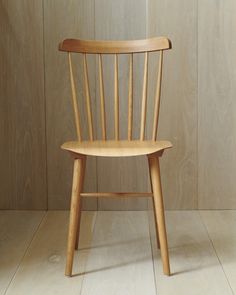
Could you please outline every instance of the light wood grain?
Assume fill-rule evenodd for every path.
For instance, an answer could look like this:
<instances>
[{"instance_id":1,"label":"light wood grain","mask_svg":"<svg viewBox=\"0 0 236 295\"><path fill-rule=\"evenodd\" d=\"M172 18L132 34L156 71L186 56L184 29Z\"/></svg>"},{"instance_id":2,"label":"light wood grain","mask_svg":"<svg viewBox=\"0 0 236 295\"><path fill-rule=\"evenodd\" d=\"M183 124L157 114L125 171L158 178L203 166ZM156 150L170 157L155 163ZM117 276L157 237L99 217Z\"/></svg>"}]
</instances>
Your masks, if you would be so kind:
<instances>
[{"instance_id":1,"label":"light wood grain","mask_svg":"<svg viewBox=\"0 0 236 295\"><path fill-rule=\"evenodd\" d=\"M91 141L93 142L87 141L79 142L77 141L64 143L62 146L62 149L84 155L96 156L109 157L118 157L137 156L151 154L162 150L171 148L172 144L168 141L139 141L135 140L129 141L114 141L110 140L108 141Z\"/></svg>"},{"instance_id":2,"label":"light wood grain","mask_svg":"<svg viewBox=\"0 0 236 295\"><path fill-rule=\"evenodd\" d=\"M48 162L47 166L48 170L48 204L50 209L65 209L69 208L73 162L70 157L60 150L60 145L67 140L76 138L73 111L73 107L71 103L71 95L67 56L57 51L57 47L59 42L68 36L94 38L94 28L93 24L94 10L94 0L89 0L85 2L81 1L70 0L66 2L61 0L56 1L55 0L44 1L44 36L45 44L44 48L45 56L45 86L46 106L47 112L46 116L47 128L47 154ZM82 59L78 60L72 54L73 66L77 92L79 90L78 102L85 101L82 95L83 87L83 63ZM96 159L88 159L85 181L85 190L96 191ZM92 210L97 208L97 201L92 199L83 201L83 208ZM94 75L90 75L90 81L91 103L95 105L94 90ZM95 72L95 63L88 58L88 66L89 72ZM87 124L81 124L82 134L83 138L87 139ZM86 109L81 109L81 122L87 122L86 113ZM89 26L85 25L89 19ZM81 73L79 76L78 71Z\"/></svg>"},{"instance_id":3,"label":"light wood grain","mask_svg":"<svg viewBox=\"0 0 236 295\"><path fill-rule=\"evenodd\" d=\"M0 161L1 165L0 172L1 183L0 188L0 208L9 209L47 209L47 200L45 134L45 109L44 86L43 49L43 21L42 0L33 3L29 0L21 2L11 1L2 1L0 5L0 32L1 36L0 47L0 62L1 66L0 85L0 142Z\"/></svg>"},{"instance_id":4,"label":"light wood grain","mask_svg":"<svg viewBox=\"0 0 236 295\"><path fill-rule=\"evenodd\" d=\"M166 215L168 238L170 251L172 275L171 277L165 277L162 272L160 252L157 251L155 234L154 219L151 223L151 235L153 247L155 274L157 290L157 294L163 295L170 294L177 294L186 295L191 294L196 295L200 294L221 295L219 294L233 295L226 277L217 257L215 251L209 238L206 230L197 211L169 211ZM150 212L152 217L153 215L152 210Z\"/></svg>"},{"instance_id":5,"label":"light wood grain","mask_svg":"<svg viewBox=\"0 0 236 295\"><path fill-rule=\"evenodd\" d=\"M201 211L200 214L204 223L206 226L209 235L215 249L220 262L226 275L230 285L234 293L236 293L236 284L235 280L236 274L236 230L235 232L236 224L236 210L230 210L224 211L225 210L218 211L211 211Z\"/></svg>"},{"instance_id":6,"label":"light wood grain","mask_svg":"<svg viewBox=\"0 0 236 295\"><path fill-rule=\"evenodd\" d=\"M81 295L91 294L104 295L113 293L122 294L128 294L137 295L147 293L151 295L156 294L153 273L153 269L149 237L148 222L146 212L103 212L99 211L97 216L95 232L91 247L91 251L87 263L85 272L86 274L83 283Z\"/></svg>"},{"instance_id":7,"label":"light wood grain","mask_svg":"<svg viewBox=\"0 0 236 295\"><path fill-rule=\"evenodd\" d=\"M82 140L81 133L80 115L79 109L78 106L77 93L76 95L75 81L73 71L72 61L71 57L71 53L68 53L69 65L70 77L71 87L72 95L73 107L75 119L75 122L77 134L78 140L80 141Z\"/></svg>"},{"instance_id":8,"label":"light wood grain","mask_svg":"<svg viewBox=\"0 0 236 295\"><path fill-rule=\"evenodd\" d=\"M171 39L173 46L172 50L166 52L164 56L161 103L159 123L157 139L167 138L173 143L174 149L165 155L161 163L161 169L163 177L163 192L165 199L167 209L192 209L197 208L197 171L198 167L197 160L197 0L161 0L157 1L153 0L148 0L148 7L147 32L149 37L156 36L167 36ZM150 56L150 75L156 75L158 68L158 64ZM156 81L153 81L148 90L151 97L154 97ZM148 107L149 111L154 110L154 105L151 101ZM146 125L153 124L149 120ZM200 47L204 50L203 46Z\"/></svg>"},{"instance_id":9,"label":"light wood grain","mask_svg":"<svg viewBox=\"0 0 236 295\"><path fill-rule=\"evenodd\" d=\"M94 196L99 197L111 197L116 198L116 197L120 198L127 197L150 197L154 195L150 192L137 192L139 193L133 192L101 192L97 193L89 192L87 193L81 193L80 195L83 197L90 197Z\"/></svg>"},{"instance_id":10,"label":"light wood grain","mask_svg":"<svg viewBox=\"0 0 236 295\"><path fill-rule=\"evenodd\" d=\"M93 132L93 122L91 104L91 100L89 84L88 69L87 63L87 59L86 54L83 54L83 59L84 77L84 85L86 101L87 112L88 126L89 132L89 136L90 140L92 140L94 139Z\"/></svg>"},{"instance_id":11,"label":"light wood grain","mask_svg":"<svg viewBox=\"0 0 236 295\"><path fill-rule=\"evenodd\" d=\"M101 53L111 53L114 57L114 134L114 139L118 142L120 139L120 108L119 87L120 89L119 80L119 61L115 45L118 48L121 44L132 44L132 55L137 52L136 51L135 43L138 48L140 42L144 42L143 40L119 41L90 41L75 39L65 39L59 46L59 50L68 51L69 57L69 64L72 93L73 103L77 132L80 142L81 140L80 122L79 115L79 111L77 108L77 104L76 91L72 66L71 56L71 52L73 48L73 42L77 44L78 48L82 47L83 51L88 52L82 54L83 58L84 86L86 102L89 136L90 141L94 141L93 130L93 122L91 106L91 100L89 84L89 79L87 61L87 53L93 55L98 52L99 62L99 81L100 87L102 124L104 125L104 94L103 73L101 57ZM144 55L143 83L142 94L141 116L140 123L140 141L144 141L145 137L145 133L147 112L147 101L148 79L148 58L150 50L146 51ZM129 68L129 82L128 105L128 128L129 138L130 138L133 110L133 55L131 56ZM161 49L156 90L153 129L156 133L158 121L160 99L161 77L163 54L163 50ZM158 51L163 47L158 46L159 38L155 39L148 39L144 40L148 50L148 45L152 46L152 41L156 39L157 45L152 47L152 51ZM103 139L104 137L104 129L107 126L101 126L103 131ZM168 38L162 37L160 38L164 40ZM94 50L98 47L98 42L99 42L99 46L98 50ZM80 49L78 49L77 53L81 53ZM165 49L170 49L170 46Z\"/></svg>"},{"instance_id":12,"label":"light wood grain","mask_svg":"<svg viewBox=\"0 0 236 295\"><path fill-rule=\"evenodd\" d=\"M79 241L79 235L78 237L80 225L79 222L80 222L81 204L81 198L80 193L82 189L83 185L82 181L84 180L84 176L83 178L85 168L83 164L83 159L75 159L74 161L73 178L72 190L71 199L70 218L68 234L67 245L67 255L65 273L66 276L71 276L72 274L73 262L75 249L77 245L76 244L77 241Z\"/></svg>"},{"instance_id":13,"label":"light wood grain","mask_svg":"<svg viewBox=\"0 0 236 295\"><path fill-rule=\"evenodd\" d=\"M133 116L133 52L130 56L129 65L129 84L128 101L128 140L131 140L132 138L132 134Z\"/></svg>"},{"instance_id":14,"label":"light wood grain","mask_svg":"<svg viewBox=\"0 0 236 295\"><path fill-rule=\"evenodd\" d=\"M160 108L160 102L161 88L162 74L163 56L163 51L160 51L159 66L158 65L157 81L155 97L154 112L153 125L153 129L152 140L156 140L158 125L159 114Z\"/></svg>"},{"instance_id":15,"label":"light wood grain","mask_svg":"<svg viewBox=\"0 0 236 295\"><path fill-rule=\"evenodd\" d=\"M153 195L153 201L155 213L155 217L156 225L157 230L156 235L159 239L161 254L164 274L169 276L171 273L170 268L168 248L166 228L165 222L165 218L164 203L163 199L161 182L160 169L159 159L156 157L149 157L148 159L149 163L150 175L152 185Z\"/></svg>"},{"instance_id":16,"label":"light wood grain","mask_svg":"<svg viewBox=\"0 0 236 295\"><path fill-rule=\"evenodd\" d=\"M105 140L106 140L106 120L105 105L104 88L103 69L102 60L102 56L103 55L99 54L99 79L100 95L100 99L101 117L102 135L102 139Z\"/></svg>"},{"instance_id":17,"label":"light wood grain","mask_svg":"<svg viewBox=\"0 0 236 295\"><path fill-rule=\"evenodd\" d=\"M140 40L131 40L125 41L127 40L117 41L98 41L90 40L68 39L65 40L59 44L59 50L64 51L82 53L88 53L111 54L116 54L135 53L151 51L160 50L171 49L171 43L169 39L165 37L157 37L155 38L146 39Z\"/></svg>"},{"instance_id":18,"label":"light wood grain","mask_svg":"<svg viewBox=\"0 0 236 295\"><path fill-rule=\"evenodd\" d=\"M63 276L63 271L65 260L67 228L69 216L68 212L56 211L47 212L31 243L31 236L45 212L11 212L3 211L0 216L1 228L0 226L1 238L4 242L1 246L1 275L0 279L2 288L2 280L11 267L18 267L17 271L6 292L0 292L7 295L42 294L110 294L111 290L132 295L141 294L176 294L186 295L190 294L232 295L235 290L235 229L236 211L230 211L173 211L167 212L167 222L169 241L171 251L173 275L167 278L162 273L159 251L156 247L154 220L150 221L150 234L147 216L147 212L83 212L81 222L81 234L79 252L76 253L76 262L74 266L75 277L69 279ZM21 263L13 255L19 253L18 250L24 250L28 245L29 247ZM150 239L151 234L154 263L153 267ZM9 254L14 260L8 259ZM152 218L154 211L150 211ZM156 278L156 287L154 282Z\"/></svg>"},{"instance_id":19,"label":"light wood grain","mask_svg":"<svg viewBox=\"0 0 236 295\"><path fill-rule=\"evenodd\" d=\"M98 2L95 0L95 24L96 30L95 35L95 39L100 40L123 40L142 39L146 38L146 2L141 0L124 1L126 0L116 1L110 1L102 0ZM148 183L147 164L144 158L111 159L98 159L97 162L98 191L144 191L148 190ZM120 111L122 123L120 127L120 139L127 139L128 113L127 107L128 103L128 80L129 74L128 67L129 63L127 57L120 56L119 61L119 79ZM107 138L114 139L113 98L113 93L114 89L113 80L113 60L112 56L103 59L104 73L104 79L109 86L105 89L107 98L106 102L107 124ZM139 135L140 117L140 95L142 87L142 74L139 69L135 72L137 64L142 65L141 59L134 57L134 72L136 73L134 79L135 87L133 95L134 102L133 103L133 139L138 139ZM134 209L142 209L146 207L146 199L140 200L127 199L117 200L99 199L99 209L123 210Z\"/></svg>"},{"instance_id":20,"label":"light wood grain","mask_svg":"<svg viewBox=\"0 0 236 295\"><path fill-rule=\"evenodd\" d=\"M114 61L114 117L115 135L115 140L119 140L119 89L118 72L118 56L119 55L115 54Z\"/></svg>"},{"instance_id":21,"label":"light wood grain","mask_svg":"<svg viewBox=\"0 0 236 295\"><path fill-rule=\"evenodd\" d=\"M64 276L63 271L65 263L67 229L69 217L68 212L52 211L47 213L47 215L44 221L41 225L16 274L7 292L8 295L12 294L16 295L27 294L60 294L80 294L82 283L84 270L88 257L96 215L94 212L83 212L81 222L80 252L75 252L76 262L74 268L74 272L78 275L70 279Z\"/></svg>"},{"instance_id":22,"label":"light wood grain","mask_svg":"<svg viewBox=\"0 0 236 295\"><path fill-rule=\"evenodd\" d=\"M142 98L141 115L140 135L140 140L144 140L145 130L146 117L147 99L147 94L148 76L148 52L145 52L144 62L144 66L143 83Z\"/></svg>"},{"instance_id":23,"label":"light wood grain","mask_svg":"<svg viewBox=\"0 0 236 295\"><path fill-rule=\"evenodd\" d=\"M236 103L235 99L236 85L236 55L235 57L236 45L234 36L236 29L236 21L235 17L236 9L236 1L231 1L207 2L200 0L199 5L198 25L199 39L198 52L199 85L198 89L199 93L198 114L199 114L198 125L198 184L199 198L198 203L200 209L229 209L236 208L236 200L235 196L236 186L235 178L236 168L235 145L236 147L236 131L235 126L236 118L235 113ZM204 26L207 20L208 25Z\"/></svg>"},{"instance_id":24,"label":"light wood grain","mask_svg":"<svg viewBox=\"0 0 236 295\"><path fill-rule=\"evenodd\" d=\"M39 225L43 218L45 213L41 211L0 211L0 253L1 251L0 260L0 295L4 294L24 256L27 249Z\"/></svg>"},{"instance_id":25,"label":"light wood grain","mask_svg":"<svg viewBox=\"0 0 236 295\"><path fill-rule=\"evenodd\" d=\"M77 224L76 235L75 250L78 250L79 243L80 233L81 217L83 200L81 198L81 203L79 207L78 214L78 219ZM81 175L81 184L80 191L82 192L84 191L84 187L85 173L87 158L85 157L81 157L83 158L79 158L82 160Z\"/></svg>"}]
</instances>

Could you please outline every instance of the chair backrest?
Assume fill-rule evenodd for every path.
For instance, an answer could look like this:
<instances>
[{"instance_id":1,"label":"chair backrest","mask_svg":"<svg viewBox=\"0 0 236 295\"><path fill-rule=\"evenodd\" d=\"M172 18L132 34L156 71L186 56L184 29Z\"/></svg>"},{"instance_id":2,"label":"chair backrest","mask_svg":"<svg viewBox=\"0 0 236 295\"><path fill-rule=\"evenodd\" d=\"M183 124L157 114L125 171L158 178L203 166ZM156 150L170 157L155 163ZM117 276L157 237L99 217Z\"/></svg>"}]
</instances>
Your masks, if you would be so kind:
<instances>
[{"instance_id":1,"label":"chair backrest","mask_svg":"<svg viewBox=\"0 0 236 295\"><path fill-rule=\"evenodd\" d=\"M94 54L98 55L99 86L100 100L100 111L102 135L102 140L107 140L105 97L104 92L103 64L102 59L104 54L110 54L114 55L114 139L119 141L120 137L119 132L120 127L119 102L118 65L118 54L129 54L129 70L128 93L128 98L127 105L128 109L127 140L132 140L133 120L133 79L134 75L133 66L133 55L137 53L144 53L144 65L143 80L142 97L140 119L140 134L139 138L141 141L145 140L145 130L147 107L148 64L149 52L159 51L160 53L158 69L156 81L156 85L152 131L152 136L151 140L156 140L159 113L161 86L163 58L163 51L171 48L171 44L170 40L164 37L159 37L142 40L120 41L101 41L85 40L67 39L59 44L59 50L68 52L69 66L73 105L77 135L79 141L82 141L80 108L78 106L77 96L72 61L71 53L81 53L83 56L83 64L84 88L86 103L87 114L89 135L89 139L93 142L94 138L93 118L92 113L88 71L87 58L87 54Z\"/></svg>"}]
</instances>

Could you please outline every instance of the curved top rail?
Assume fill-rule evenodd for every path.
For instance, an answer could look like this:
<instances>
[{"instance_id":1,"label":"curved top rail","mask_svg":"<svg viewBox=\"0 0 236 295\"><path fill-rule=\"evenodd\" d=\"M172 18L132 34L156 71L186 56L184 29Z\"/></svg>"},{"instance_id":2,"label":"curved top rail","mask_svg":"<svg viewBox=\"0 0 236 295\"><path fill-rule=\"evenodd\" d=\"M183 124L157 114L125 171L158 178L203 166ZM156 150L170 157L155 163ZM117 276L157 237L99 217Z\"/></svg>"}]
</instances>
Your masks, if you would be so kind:
<instances>
[{"instance_id":1,"label":"curved top rail","mask_svg":"<svg viewBox=\"0 0 236 295\"><path fill-rule=\"evenodd\" d=\"M171 48L171 42L168 38L164 37L157 37L153 38L139 40L117 41L104 41L88 40L70 39L66 39L59 44L59 50L62 51L83 53L102 54L113 54L132 53L145 52L162 50L166 50Z\"/></svg>"}]
</instances>

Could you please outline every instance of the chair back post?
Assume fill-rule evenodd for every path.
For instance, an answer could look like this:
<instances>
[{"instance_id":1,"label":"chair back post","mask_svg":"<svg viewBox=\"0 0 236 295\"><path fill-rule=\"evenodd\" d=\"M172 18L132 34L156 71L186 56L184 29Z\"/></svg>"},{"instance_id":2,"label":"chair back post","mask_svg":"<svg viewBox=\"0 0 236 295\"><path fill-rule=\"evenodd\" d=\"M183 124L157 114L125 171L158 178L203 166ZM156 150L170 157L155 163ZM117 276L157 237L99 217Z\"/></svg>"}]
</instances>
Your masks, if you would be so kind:
<instances>
[{"instance_id":1,"label":"chair back post","mask_svg":"<svg viewBox=\"0 0 236 295\"><path fill-rule=\"evenodd\" d=\"M71 88L72 96L72 100L74 113L76 129L78 140L79 141L81 141L82 140L81 133L80 116L76 93L75 84L73 71L71 58L71 54L69 51L68 53L69 68L70 76Z\"/></svg>"}]
</instances>

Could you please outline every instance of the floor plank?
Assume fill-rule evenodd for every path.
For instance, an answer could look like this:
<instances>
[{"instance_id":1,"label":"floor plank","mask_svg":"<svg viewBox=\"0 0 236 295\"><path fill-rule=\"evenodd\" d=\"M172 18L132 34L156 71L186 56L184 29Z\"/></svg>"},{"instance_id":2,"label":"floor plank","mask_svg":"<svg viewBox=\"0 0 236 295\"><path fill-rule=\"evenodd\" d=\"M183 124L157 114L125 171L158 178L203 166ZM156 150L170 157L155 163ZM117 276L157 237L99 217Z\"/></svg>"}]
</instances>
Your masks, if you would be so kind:
<instances>
[{"instance_id":1,"label":"floor plank","mask_svg":"<svg viewBox=\"0 0 236 295\"><path fill-rule=\"evenodd\" d=\"M211 295L223 294L225 295L232 294L230 287L210 241L206 230L197 211L170 211L166 213L167 220L167 224L170 254L171 267L173 275L171 277L167 277L162 274L162 266L160 258L160 254L156 247L156 241L153 232L153 224L152 227L152 237L154 257L154 261L156 276L157 294L160 295L176 294L183 295L187 294L196 295L200 295L204 294Z\"/></svg>"},{"instance_id":2,"label":"floor plank","mask_svg":"<svg viewBox=\"0 0 236 295\"><path fill-rule=\"evenodd\" d=\"M125 294L133 295L146 294L151 295L156 294L150 240L149 236L147 212L142 211L130 212L108 212L98 212L91 252L88 260L82 288L82 295L99 295Z\"/></svg>"},{"instance_id":3,"label":"floor plank","mask_svg":"<svg viewBox=\"0 0 236 295\"><path fill-rule=\"evenodd\" d=\"M217 254L227 277L230 285L234 293L236 294L236 279L235 281L236 275L236 210L223 210L221 211L201 211L201 216L205 224L210 237L212 241Z\"/></svg>"},{"instance_id":4,"label":"floor plank","mask_svg":"<svg viewBox=\"0 0 236 295\"><path fill-rule=\"evenodd\" d=\"M30 294L39 295L55 294L59 295L62 294L79 295L80 293L83 278L83 274L70 278L65 277L64 274L66 247L69 212L65 211L49 211L44 221L41 225L16 274L6 294L9 295L13 294L15 295ZM94 212L83 212L82 217L81 237L80 244L83 249L75 254L74 273L82 273L89 252L89 248L91 241L93 226L95 221L96 213Z\"/></svg>"},{"instance_id":5,"label":"floor plank","mask_svg":"<svg viewBox=\"0 0 236 295\"><path fill-rule=\"evenodd\" d=\"M64 273L68 220L68 211L49 211L44 218L32 241L32 237L45 213L41 212L14 212L1 211L0 216L0 294L14 295L31 294L74 294L78 295L121 294L175 295L232 294L236 289L234 280L236 273L236 235L235 231L236 221L236 211L205 211L201 212L193 211L173 211L167 212L167 226L171 259L172 277L163 276L159 252L156 248L153 219L151 223L151 232L155 275L153 267L147 211L125 212L83 212L81 232L80 251L76 253L73 273L75 277L69 278L65 277ZM3 292L11 281L6 293Z\"/></svg>"},{"instance_id":6,"label":"floor plank","mask_svg":"<svg viewBox=\"0 0 236 295\"><path fill-rule=\"evenodd\" d=\"M11 280L15 273L20 262L24 255L27 248L45 213L46 212L40 211L0 211L0 295L4 294Z\"/></svg>"}]
</instances>

